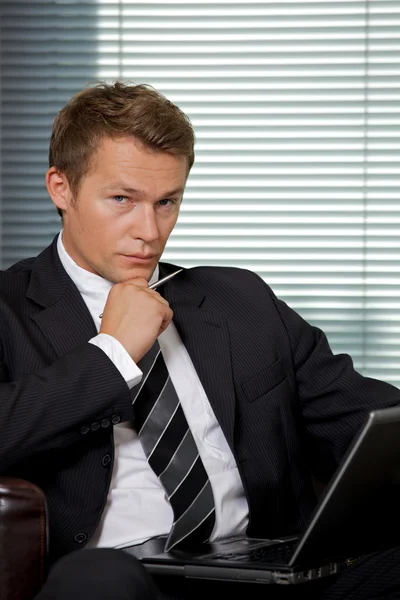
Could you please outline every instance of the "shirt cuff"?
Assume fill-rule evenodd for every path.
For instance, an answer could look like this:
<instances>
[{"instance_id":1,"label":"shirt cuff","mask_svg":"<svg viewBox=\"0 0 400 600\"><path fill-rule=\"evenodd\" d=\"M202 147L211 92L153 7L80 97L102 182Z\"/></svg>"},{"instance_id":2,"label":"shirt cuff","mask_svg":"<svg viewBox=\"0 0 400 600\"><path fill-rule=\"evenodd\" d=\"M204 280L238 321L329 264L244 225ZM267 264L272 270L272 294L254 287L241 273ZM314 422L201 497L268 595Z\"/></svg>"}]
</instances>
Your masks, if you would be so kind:
<instances>
[{"instance_id":1,"label":"shirt cuff","mask_svg":"<svg viewBox=\"0 0 400 600\"><path fill-rule=\"evenodd\" d=\"M140 382L143 374L142 372L119 341L111 335L101 333L89 340L90 343L102 349L114 364L121 374L130 389Z\"/></svg>"}]
</instances>

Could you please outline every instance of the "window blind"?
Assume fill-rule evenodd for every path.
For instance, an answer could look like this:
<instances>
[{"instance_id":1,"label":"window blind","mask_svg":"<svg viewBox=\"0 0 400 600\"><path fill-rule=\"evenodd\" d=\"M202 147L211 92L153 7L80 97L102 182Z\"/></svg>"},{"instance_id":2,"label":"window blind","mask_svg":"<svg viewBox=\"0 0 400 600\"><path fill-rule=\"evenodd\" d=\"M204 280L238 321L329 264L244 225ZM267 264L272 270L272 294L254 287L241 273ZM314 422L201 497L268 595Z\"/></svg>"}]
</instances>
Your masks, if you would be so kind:
<instances>
[{"instance_id":1,"label":"window blind","mask_svg":"<svg viewBox=\"0 0 400 600\"><path fill-rule=\"evenodd\" d=\"M360 372L400 385L400 169L400 9L398 0L274 1L209 0L204 2L103 0L95 2L60 2L3 2L2 39L3 126L2 131L3 195L3 264L39 251L59 228L58 218L44 189L48 135L55 113L75 91L94 79L152 84L189 114L197 134L196 161L189 179L179 221L168 244L163 258L188 267L198 264L231 265L252 269L268 282L276 293L313 324L325 329L334 351L351 353Z\"/></svg>"}]
</instances>

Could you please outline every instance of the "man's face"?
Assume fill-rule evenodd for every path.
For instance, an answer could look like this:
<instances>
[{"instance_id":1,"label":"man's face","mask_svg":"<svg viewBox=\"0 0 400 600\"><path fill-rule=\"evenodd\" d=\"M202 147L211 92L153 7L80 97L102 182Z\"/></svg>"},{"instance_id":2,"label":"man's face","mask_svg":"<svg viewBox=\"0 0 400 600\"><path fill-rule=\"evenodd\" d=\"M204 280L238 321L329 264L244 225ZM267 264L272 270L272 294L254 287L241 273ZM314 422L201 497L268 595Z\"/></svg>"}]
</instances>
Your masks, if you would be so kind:
<instances>
[{"instance_id":1,"label":"man's face","mask_svg":"<svg viewBox=\"0 0 400 600\"><path fill-rule=\"evenodd\" d=\"M48 188L54 202L63 212L63 243L68 253L79 266L114 283L128 280L140 276L149 280L156 265L162 254L170 234L176 223L187 175L187 159L183 156L178 156L163 152L152 152L131 138L111 139L104 137L93 159L88 173L83 177L76 197L74 198L66 179L50 169L48 173ZM65 181L64 186L56 181L61 178Z\"/></svg>"}]
</instances>

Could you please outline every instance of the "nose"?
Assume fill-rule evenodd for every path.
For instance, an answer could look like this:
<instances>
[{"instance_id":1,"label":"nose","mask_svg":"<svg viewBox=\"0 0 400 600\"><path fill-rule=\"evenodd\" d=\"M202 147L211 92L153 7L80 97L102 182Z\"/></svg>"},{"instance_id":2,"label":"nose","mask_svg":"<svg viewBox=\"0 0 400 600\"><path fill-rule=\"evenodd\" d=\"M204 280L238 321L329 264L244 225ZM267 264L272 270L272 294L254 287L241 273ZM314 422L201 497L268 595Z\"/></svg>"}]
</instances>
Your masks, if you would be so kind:
<instances>
[{"instance_id":1,"label":"nose","mask_svg":"<svg viewBox=\"0 0 400 600\"><path fill-rule=\"evenodd\" d=\"M143 203L140 207L140 209L136 215L135 222L133 229L134 237L142 240L147 243L155 241L159 235L158 227L154 207L151 205L147 205Z\"/></svg>"}]
</instances>

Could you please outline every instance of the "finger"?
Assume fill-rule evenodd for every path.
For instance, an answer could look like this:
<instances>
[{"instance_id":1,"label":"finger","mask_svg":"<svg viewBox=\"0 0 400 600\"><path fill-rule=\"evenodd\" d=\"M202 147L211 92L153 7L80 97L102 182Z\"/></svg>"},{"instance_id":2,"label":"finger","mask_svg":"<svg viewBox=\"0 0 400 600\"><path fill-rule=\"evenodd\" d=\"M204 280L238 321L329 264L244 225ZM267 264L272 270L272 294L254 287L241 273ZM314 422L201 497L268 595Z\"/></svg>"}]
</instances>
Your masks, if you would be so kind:
<instances>
[{"instance_id":1,"label":"finger","mask_svg":"<svg viewBox=\"0 0 400 600\"><path fill-rule=\"evenodd\" d=\"M148 288L148 286L149 284L147 279L143 277L137 277L130 280L124 281L125 285L134 285L138 287L144 287Z\"/></svg>"},{"instance_id":2,"label":"finger","mask_svg":"<svg viewBox=\"0 0 400 600\"><path fill-rule=\"evenodd\" d=\"M161 333L167 329L167 328L170 324L172 320L172 316L171 318L165 319L161 324L160 329L160 333Z\"/></svg>"},{"instance_id":3,"label":"finger","mask_svg":"<svg viewBox=\"0 0 400 600\"><path fill-rule=\"evenodd\" d=\"M145 291L160 302L169 306L169 304L167 300L157 292L156 291L149 288Z\"/></svg>"}]
</instances>

